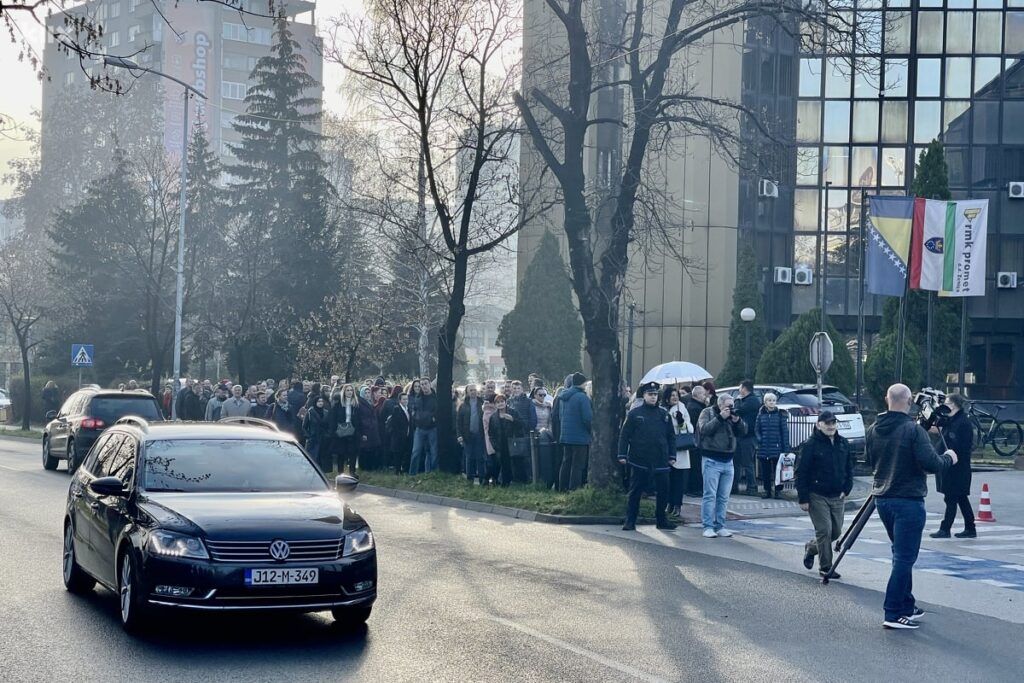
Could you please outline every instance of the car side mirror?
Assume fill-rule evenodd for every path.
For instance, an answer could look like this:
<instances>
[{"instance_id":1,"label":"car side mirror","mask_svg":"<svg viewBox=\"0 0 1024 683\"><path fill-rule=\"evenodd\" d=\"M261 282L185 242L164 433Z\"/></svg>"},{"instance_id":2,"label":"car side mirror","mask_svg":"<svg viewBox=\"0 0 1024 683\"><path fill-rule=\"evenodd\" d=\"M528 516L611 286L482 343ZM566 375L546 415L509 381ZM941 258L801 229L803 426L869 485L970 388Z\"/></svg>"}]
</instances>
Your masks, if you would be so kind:
<instances>
[{"instance_id":1,"label":"car side mirror","mask_svg":"<svg viewBox=\"0 0 1024 683\"><path fill-rule=\"evenodd\" d=\"M108 476L96 479L90 482L89 487L96 494L102 496L124 496L128 494L124 489L124 484L118 477Z\"/></svg>"},{"instance_id":2,"label":"car side mirror","mask_svg":"<svg viewBox=\"0 0 1024 683\"><path fill-rule=\"evenodd\" d=\"M336 476L335 481L335 485L336 491L340 494L345 494L352 493L356 488L359 482L359 479L349 474L341 474Z\"/></svg>"},{"instance_id":3,"label":"car side mirror","mask_svg":"<svg viewBox=\"0 0 1024 683\"><path fill-rule=\"evenodd\" d=\"M51 411L46 412L44 416L46 420L52 420L56 418L58 413L55 411L51 410Z\"/></svg>"}]
</instances>

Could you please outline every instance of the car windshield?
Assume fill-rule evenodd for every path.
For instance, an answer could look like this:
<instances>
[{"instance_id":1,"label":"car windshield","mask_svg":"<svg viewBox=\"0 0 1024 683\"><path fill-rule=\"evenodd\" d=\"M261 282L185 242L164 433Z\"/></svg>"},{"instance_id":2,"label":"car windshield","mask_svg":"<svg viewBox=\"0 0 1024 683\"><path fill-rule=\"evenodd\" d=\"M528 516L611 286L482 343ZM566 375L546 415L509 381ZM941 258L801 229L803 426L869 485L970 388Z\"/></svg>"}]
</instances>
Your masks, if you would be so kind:
<instances>
[{"instance_id":1,"label":"car windshield","mask_svg":"<svg viewBox=\"0 0 1024 683\"><path fill-rule=\"evenodd\" d=\"M811 389L803 389L786 393L779 397L779 403L784 404L793 404L807 407L818 408L817 389ZM822 401L823 405L834 405L851 406L854 404L848 398L837 389L833 388L827 388L823 390Z\"/></svg>"},{"instance_id":2,"label":"car windshield","mask_svg":"<svg viewBox=\"0 0 1024 683\"><path fill-rule=\"evenodd\" d=\"M116 396L114 397L95 397L91 400L88 410L89 416L103 420L106 424L110 424L123 417L131 415L140 417L150 421L159 421L163 419L156 401L150 397L143 397Z\"/></svg>"},{"instance_id":3,"label":"car windshield","mask_svg":"<svg viewBox=\"0 0 1024 683\"><path fill-rule=\"evenodd\" d=\"M170 491L181 492L288 492L325 490L327 484L316 468L296 444L286 441L260 440L197 439L193 440L166 440L150 442L146 447L141 487L148 492Z\"/></svg>"}]
</instances>

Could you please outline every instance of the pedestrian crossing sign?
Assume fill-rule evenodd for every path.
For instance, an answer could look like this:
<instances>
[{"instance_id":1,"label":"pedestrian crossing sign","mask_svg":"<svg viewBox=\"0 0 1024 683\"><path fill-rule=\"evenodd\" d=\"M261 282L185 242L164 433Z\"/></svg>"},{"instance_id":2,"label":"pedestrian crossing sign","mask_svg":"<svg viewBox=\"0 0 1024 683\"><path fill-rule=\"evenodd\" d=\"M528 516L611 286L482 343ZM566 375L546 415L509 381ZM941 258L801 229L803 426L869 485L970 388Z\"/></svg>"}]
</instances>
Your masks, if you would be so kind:
<instances>
[{"instance_id":1,"label":"pedestrian crossing sign","mask_svg":"<svg viewBox=\"0 0 1024 683\"><path fill-rule=\"evenodd\" d=\"M72 344L71 351L72 367L93 367L94 346L90 344Z\"/></svg>"}]
</instances>

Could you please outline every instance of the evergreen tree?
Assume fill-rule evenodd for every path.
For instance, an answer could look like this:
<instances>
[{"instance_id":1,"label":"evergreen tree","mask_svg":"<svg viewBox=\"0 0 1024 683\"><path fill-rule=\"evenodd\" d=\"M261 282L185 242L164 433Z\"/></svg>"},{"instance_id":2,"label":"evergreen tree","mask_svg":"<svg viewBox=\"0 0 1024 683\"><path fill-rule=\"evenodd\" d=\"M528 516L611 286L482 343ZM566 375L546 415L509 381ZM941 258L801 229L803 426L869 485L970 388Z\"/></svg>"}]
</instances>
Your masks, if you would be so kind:
<instances>
[{"instance_id":1,"label":"evergreen tree","mask_svg":"<svg viewBox=\"0 0 1024 683\"><path fill-rule=\"evenodd\" d=\"M816 383L816 376L809 359L809 345L812 337L820 328L820 311L812 309L801 316L784 332L764 349L757 367L757 375L762 383ZM854 363L842 337L828 318L826 318L826 331L834 344L834 360L825 378L826 383L837 387L848 394L853 392L855 380Z\"/></svg>"},{"instance_id":2,"label":"evergreen tree","mask_svg":"<svg viewBox=\"0 0 1024 683\"><path fill-rule=\"evenodd\" d=\"M246 113L236 117L233 126L243 140L231 148L239 163L229 168L233 177L232 200L245 220L262 230L274 266L267 280L264 295L279 306L279 312L275 317L287 327L321 305L324 297L336 290L324 290L336 282L332 265L336 249L333 227L328 220L328 202L335 191L325 175L326 165L319 151L320 136L315 129L321 117L322 100L314 95L319 84L310 76L285 16L281 13L276 20L274 38L269 55L259 59L249 78L252 82L245 99Z\"/></svg>"},{"instance_id":3,"label":"evergreen tree","mask_svg":"<svg viewBox=\"0 0 1024 683\"><path fill-rule=\"evenodd\" d=\"M916 389L916 381L930 386L944 383L946 373L957 372L959 365L959 352L961 303L958 298L939 297L934 293L912 289L907 296L904 366L904 382ZM916 168L910 192L915 196L930 199L948 200L952 197L948 187L948 172L942 144L934 140L922 154ZM895 347L899 321L899 298L889 297L884 304L881 331L882 336L893 334L891 344ZM931 377L924 377L927 330L927 309L929 296L933 297ZM915 349L914 367L910 367L910 347ZM892 383L895 376L890 367L888 382Z\"/></svg>"},{"instance_id":4,"label":"evergreen tree","mask_svg":"<svg viewBox=\"0 0 1024 683\"><path fill-rule=\"evenodd\" d=\"M497 341L506 365L508 377L524 380L531 371L548 378L560 378L579 369L582 338L582 326L572 299L570 281L560 254L558 242L551 233L546 231L521 283L516 305L501 321Z\"/></svg>"},{"instance_id":5,"label":"evergreen tree","mask_svg":"<svg viewBox=\"0 0 1024 683\"><path fill-rule=\"evenodd\" d=\"M879 411L886 408L885 395L888 388L895 380L895 372L897 341L897 336L894 331L880 336L870 348L864 368L865 388L868 394L875 402L875 406ZM904 348L903 371L903 383L914 389L920 385L923 369L920 352L908 332Z\"/></svg>"},{"instance_id":6,"label":"evergreen tree","mask_svg":"<svg viewBox=\"0 0 1024 683\"><path fill-rule=\"evenodd\" d=\"M763 300L758 290L758 275L756 255L752 244L747 242L740 247L737 266L737 277L733 297L733 307L730 327L728 352L726 362L716 381L717 386L733 386L745 378L754 379L754 373L761 355L767 344L767 336L763 321L765 316ZM744 322L740 316L741 311L748 307L754 310L757 316L753 322ZM750 373L745 373L748 328L750 332Z\"/></svg>"}]
</instances>

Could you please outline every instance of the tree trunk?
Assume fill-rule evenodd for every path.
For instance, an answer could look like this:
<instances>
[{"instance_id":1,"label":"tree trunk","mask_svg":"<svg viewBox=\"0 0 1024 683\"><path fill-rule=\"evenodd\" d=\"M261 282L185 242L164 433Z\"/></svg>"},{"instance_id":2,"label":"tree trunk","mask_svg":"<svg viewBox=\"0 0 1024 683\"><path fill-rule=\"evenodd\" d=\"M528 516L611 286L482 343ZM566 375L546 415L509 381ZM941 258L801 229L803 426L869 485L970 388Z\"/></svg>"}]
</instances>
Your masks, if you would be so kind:
<instances>
[{"instance_id":1,"label":"tree trunk","mask_svg":"<svg viewBox=\"0 0 1024 683\"><path fill-rule=\"evenodd\" d=\"M29 361L27 331L24 335L20 334L16 335L19 343L19 348L21 356L23 369L23 384L24 406L22 413L22 430L28 431L30 429L32 406L32 400L30 370Z\"/></svg>"},{"instance_id":2,"label":"tree trunk","mask_svg":"<svg viewBox=\"0 0 1024 683\"><path fill-rule=\"evenodd\" d=\"M420 378L429 376L429 358L431 322L429 292L429 274L424 264L420 263L418 275L419 319L417 326L418 330L418 361ZM417 227L420 244L426 244L427 236L426 204L427 182L424 157L421 152L418 162L417 189Z\"/></svg>"},{"instance_id":3,"label":"tree trunk","mask_svg":"<svg viewBox=\"0 0 1024 683\"><path fill-rule=\"evenodd\" d=\"M437 420L439 457L441 470L456 473L460 470L460 461L454 428L452 392L457 333L465 313L465 298L468 260L466 249L458 249L455 256L453 286L448 305L448 311L445 322L439 333L438 358L438 368L436 386L438 410Z\"/></svg>"},{"instance_id":4,"label":"tree trunk","mask_svg":"<svg viewBox=\"0 0 1024 683\"><path fill-rule=\"evenodd\" d=\"M243 386L246 384L247 376L247 370L245 362L244 347L237 339L234 343L236 360L236 365L240 382ZM205 355L204 357L204 364L205 362ZM205 371L203 376L205 377Z\"/></svg>"},{"instance_id":5,"label":"tree trunk","mask_svg":"<svg viewBox=\"0 0 1024 683\"><path fill-rule=\"evenodd\" d=\"M163 371L163 362L164 360L162 354L157 354L152 363L151 388L151 393L155 396L160 396L160 387Z\"/></svg>"}]
</instances>

